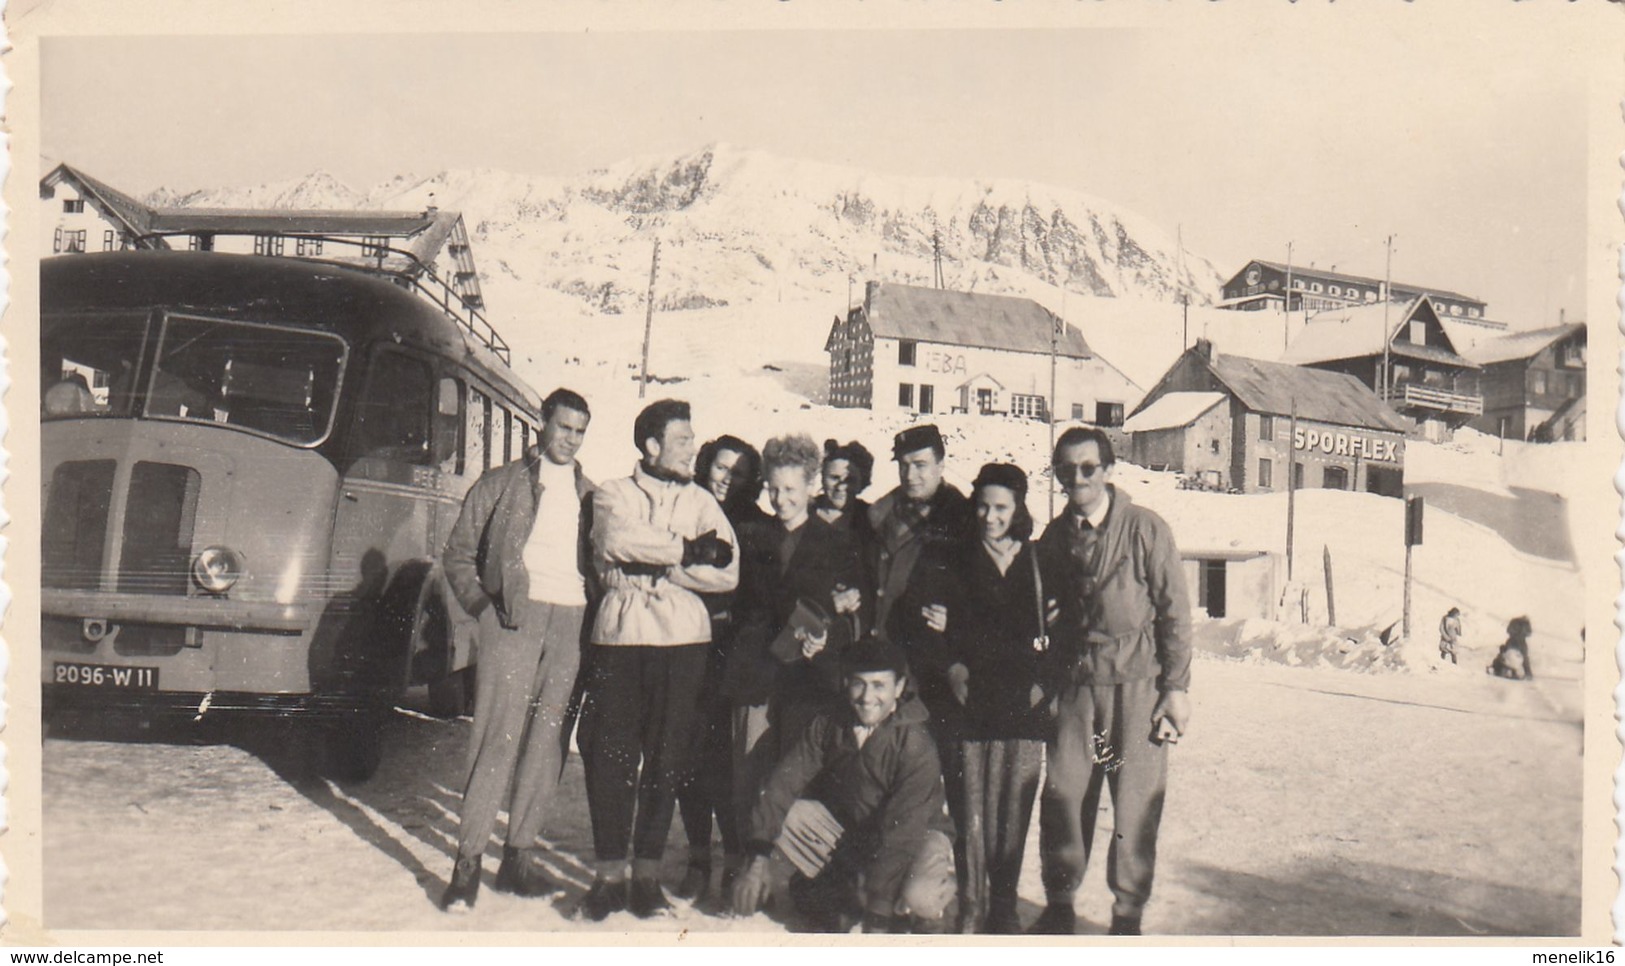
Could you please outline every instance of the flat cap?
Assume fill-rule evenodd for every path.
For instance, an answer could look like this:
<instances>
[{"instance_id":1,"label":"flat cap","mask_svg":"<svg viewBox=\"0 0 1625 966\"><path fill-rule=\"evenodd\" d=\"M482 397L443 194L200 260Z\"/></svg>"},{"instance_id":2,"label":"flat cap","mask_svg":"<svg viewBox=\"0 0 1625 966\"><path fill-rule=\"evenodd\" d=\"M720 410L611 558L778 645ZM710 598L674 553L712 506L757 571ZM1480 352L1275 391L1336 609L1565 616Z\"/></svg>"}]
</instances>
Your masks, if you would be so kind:
<instances>
[{"instance_id":1,"label":"flat cap","mask_svg":"<svg viewBox=\"0 0 1625 966\"><path fill-rule=\"evenodd\" d=\"M940 455L945 454L945 442L936 424L924 424L910 427L895 435L893 447L893 458L899 458L908 453L930 448Z\"/></svg>"}]
</instances>

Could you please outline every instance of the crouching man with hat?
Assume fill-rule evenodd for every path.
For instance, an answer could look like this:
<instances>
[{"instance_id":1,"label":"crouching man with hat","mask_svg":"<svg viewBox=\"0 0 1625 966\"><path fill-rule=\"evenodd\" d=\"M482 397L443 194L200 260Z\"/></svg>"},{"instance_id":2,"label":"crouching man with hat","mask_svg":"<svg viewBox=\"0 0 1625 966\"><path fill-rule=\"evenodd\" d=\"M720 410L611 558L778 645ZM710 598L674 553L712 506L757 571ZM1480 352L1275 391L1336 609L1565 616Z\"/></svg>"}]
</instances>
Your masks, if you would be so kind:
<instances>
[{"instance_id":1,"label":"crouching man with hat","mask_svg":"<svg viewBox=\"0 0 1625 966\"><path fill-rule=\"evenodd\" d=\"M936 746L926 728L927 714L920 701L907 691L906 661L897 646L870 640L852 646L843 659L849 708L821 714L804 730L770 776L751 811L745 828L751 860L736 881L732 900L736 915L754 914L779 882L811 930L845 932L861 920L865 932L911 931L928 933L943 932L945 911L957 893L951 831Z\"/></svg>"}]
</instances>

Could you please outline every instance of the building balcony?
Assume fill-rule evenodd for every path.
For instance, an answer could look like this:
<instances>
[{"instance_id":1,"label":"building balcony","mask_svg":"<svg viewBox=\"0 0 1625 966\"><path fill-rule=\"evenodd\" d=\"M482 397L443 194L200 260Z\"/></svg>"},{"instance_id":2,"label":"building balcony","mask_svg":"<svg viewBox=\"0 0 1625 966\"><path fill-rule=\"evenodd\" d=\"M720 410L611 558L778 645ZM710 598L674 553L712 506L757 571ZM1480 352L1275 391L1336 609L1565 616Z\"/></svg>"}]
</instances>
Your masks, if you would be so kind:
<instances>
[{"instance_id":1,"label":"building balcony","mask_svg":"<svg viewBox=\"0 0 1625 966\"><path fill-rule=\"evenodd\" d=\"M1471 416L1481 415L1483 411L1483 400L1479 395L1409 383L1391 386L1384 397L1397 408L1415 408Z\"/></svg>"}]
</instances>

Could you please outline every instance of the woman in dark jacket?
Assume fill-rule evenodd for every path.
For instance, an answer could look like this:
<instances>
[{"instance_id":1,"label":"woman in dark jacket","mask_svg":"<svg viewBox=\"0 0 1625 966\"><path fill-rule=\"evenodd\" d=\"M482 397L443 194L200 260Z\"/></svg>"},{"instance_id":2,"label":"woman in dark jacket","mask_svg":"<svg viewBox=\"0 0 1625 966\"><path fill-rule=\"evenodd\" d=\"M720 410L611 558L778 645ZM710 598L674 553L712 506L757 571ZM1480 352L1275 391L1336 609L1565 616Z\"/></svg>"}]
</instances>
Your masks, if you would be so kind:
<instances>
[{"instance_id":1,"label":"woman in dark jacket","mask_svg":"<svg viewBox=\"0 0 1625 966\"><path fill-rule=\"evenodd\" d=\"M824 454L821 466L822 490L814 502L814 515L827 522L851 529L863 530L868 526L867 510L870 505L859 497L871 484L874 461L873 455L860 443L853 441L840 446L833 438L824 441Z\"/></svg>"},{"instance_id":2,"label":"woman in dark jacket","mask_svg":"<svg viewBox=\"0 0 1625 966\"><path fill-rule=\"evenodd\" d=\"M743 817L780 754L819 709L843 705L838 659L855 634L855 615L862 601L860 560L852 533L809 513L820 464L818 447L804 434L771 439L764 448L764 478L775 517L757 531L756 539L741 540L741 577L736 601L737 629L724 674L724 690L732 705L735 808ZM825 633L787 631L799 607L803 614L820 613Z\"/></svg>"},{"instance_id":3,"label":"woman in dark jacket","mask_svg":"<svg viewBox=\"0 0 1625 966\"><path fill-rule=\"evenodd\" d=\"M725 856L739 855L743 848L732 795L731 705L722 693L722 676L736 627L734 592L702 595L712 624L712 645L697 713L704 723L697 731L698 748L694 756L695 768L691 780L679 791L678 804L688 842L688 870L674 893L680 898L700 900L707 893L711 879L711 851L713 814L723 843ZM720 503L742 547L754 539L756 531L772 520L757 504L762 490L761 456L752 444L726 434L703 445L696 461L696 481ZM746 567L746 554L741 550L741 581Z\"/></svg>"},{"instance_id":4,"label":"woman in dark jacket","mask_svg":"<svg viewBox=\"0 0 1625 966\"><path fill-rule=\"evenodd\" d=\"M978 525L975 537L963 546L955 569L961 581L949 609L946 632L954 662L948 673L954 697L965 709L963 839L965 861L961 929L1003 934L1020 933L1016 892L1033 806L1038 790L1044 743L1051 727L1042 648L1041 592L1034 548L1029 544L1033 523L1025 506L1027 479L1021 468L1010 464L985 464L973 485L972 500Z\"/></svg>"}]
</instances>

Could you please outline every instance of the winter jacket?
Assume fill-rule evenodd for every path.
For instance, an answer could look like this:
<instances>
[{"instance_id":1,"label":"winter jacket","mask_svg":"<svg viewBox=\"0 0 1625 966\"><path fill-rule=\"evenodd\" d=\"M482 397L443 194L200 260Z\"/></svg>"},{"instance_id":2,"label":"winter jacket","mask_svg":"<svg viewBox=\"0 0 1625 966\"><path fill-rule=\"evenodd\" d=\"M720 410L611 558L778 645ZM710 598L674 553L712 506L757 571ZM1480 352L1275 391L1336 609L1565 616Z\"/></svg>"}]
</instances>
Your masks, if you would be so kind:
<instances>
[{"instance_id":1,"label":"winter jacket","mask_svg":"<svg viewBox=\"0 0 1625 966\"><path fill-rule=\"evenodd\" d=\"M1047 697L1035 705L1030 698L1035 684L1049 691L1053 686L1045 679L1048 666L1045 654L1035 649L1032 641L1042 633L1036 597L1034 566L1037 549L1030 543L1023 544L1003 574L979 538L962 545L954 571L959 579L958 591L948 605L947 637L952 658L969 671L965 737L975 740L1046 739L1052 729Z\"/></svg>"},{"instance_id":2,"label":"winter jacket","mask_svg":"<svg viewBox=\"0 0 1625 966\"><path fill-rule=\"evenodd\" d=\"M931 630L921 612L929 604L951 605L957 584L953 571L957 550L971 533L972 512L968 499L952 486L943 482L930 501L930 513L923 522L910 523L902 492L895 489L869 508L870 534L865 544L865 558L868 586L874 588L874 603L864 614L864 627L872 627L876 635L903 648L920 695L932 716L945 724L960 714L947 683L947 668L953 663L943 633Z\"/></svg>"},{"instance_id":3,"label":"winter jacket","mask_svg":"<svg viewBox=\"0 0 1625 966\"><path fill-rule=\"evenodd\" d=\"M758 855L769 855L791 805L800 798L822 802L845 830L836 854L854 860L865 875L869 911L891 915L909 869L928 831L937 830L953 838L953 824L948 814L937 749L925 725L928 715L917 699L908 694L859 748L853 729L856 719L850 708L818 715L791 745L757 797L746 824L747 850Z\"/></svg>"},{"instance_id":4,"label":"winter jacket","mask_svg":"<svg viewBox=\"0 0 1625 966\"><path fill-rule=\"evenodd\" d=\"M773 519L752 502L723 507L724 513L734 530L739 558L739 589L701 594L712 626L712 646L707 667L707 694L720 696L721 683L738 624L736 602L738 591L746 582L748 552L746 548L752 543L754 531L773 524Z\"/></svg>"},{"instance_id":5,"label":"winter jacket","mask_svg":"<svg viewBox=\"0 0 1625 966\"><path fill-rule=\"evenodd\" d=\"M822 696L839 696L843 693L839 659L854 635L851 618L835 618L831 594L837 584L863 590L863 577L855 538L850 530L810 515L795 535L793 551L785 557L787 533L780 521L772 520L753 530L751 537L742 539L741 579L735 606L737 629L724 675L724 690L736 704L761 705L777 692L793 700L816 701ZM771 654L768 647L784 628L801 598L817 603L832 619L829 642L815 658L783 662Z\"/></svg>"},{"instance_id":6,"label":"winter jacket","mask_svg":"<svg viewBox=\"0 0 1625 966\"><path fill-rule=\"evenodd\" d=\"M1110 511L1094 537L1080 532L1075 514L1069 510L1051 522L1038 544L1047 597L1059 600L1061 615L1051 630L1051 654L1062 677L1076 685L1104 685L1156 678L1159 691L1188 691L1191 665L1190 608L1182 564L1168 523L1153 512L1135 505L1127 494L1110 485Z\"/></svg>"},{"instance_id":7,"label":"winter jacket","mask_svg":"<svg viewBox=\"0 0 1625 966\"><path fill-rule=\"evenodd\" d=\"M683 566L684 541L711 531L737 549L736 535L718 503L708 492L691 482L665 481L652 476L639 464L631 477L604 482L592 495L592 561L603 592L590 636L593 644L667 646L710 642L711 622L700 594L730 591L736 588L739 564L737 552L725 567Z\"/></svg>"},{"instance_id":8,"label":"winter jacket","mask_svg":"<svg viewBox=\"0 0 1625 966\"><path fill-rule=\"evenodd\" d=\"M523 561L523 549L532 531L543 488L540 478L541 450L533 445L523 458L486 471L469 490L442 555L443 570L455 597L470 616L476 616L495 602L500 622L510 629L518 628L516 602L528 598L529 576ZM578 566L582 575L591 575L588 535L589 496L594 488L577 463L574 468L576 494L582 505L578 536Z\"/></svg>"}]
</instances>

